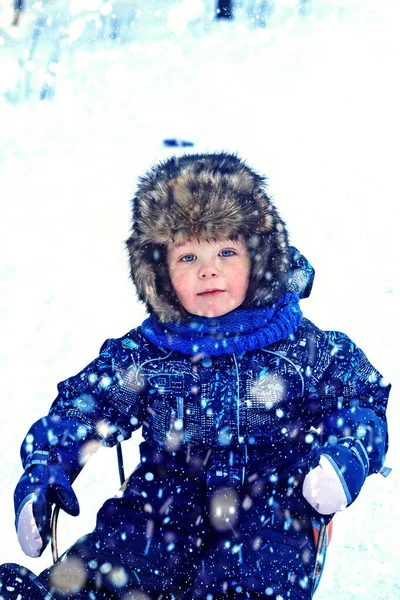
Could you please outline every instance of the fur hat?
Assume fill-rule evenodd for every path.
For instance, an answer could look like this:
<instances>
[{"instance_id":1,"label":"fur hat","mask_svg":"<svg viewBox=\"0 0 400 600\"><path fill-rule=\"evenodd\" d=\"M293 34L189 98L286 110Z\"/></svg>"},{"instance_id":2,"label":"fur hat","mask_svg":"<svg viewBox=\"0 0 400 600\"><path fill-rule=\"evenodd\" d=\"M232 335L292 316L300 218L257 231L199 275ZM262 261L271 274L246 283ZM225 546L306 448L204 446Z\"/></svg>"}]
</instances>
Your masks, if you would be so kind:
<instances>
[{"instance_id":1,"label":"fur hat","mask_svg":"<svg viewBox=\"0 0 400 600\"><path fill-rule=\"evenodd\" d=\"M251 258L251 271L249 287L244 306L253 307L271 304L284 293L288 261L288 236L285 225L265 190L265 179L249 167L237 155L222 152L210 154L192 154L171 158L156 165L140 179L138 189L132 203L133 211L132 232L126 243L129 254L131 276L140 299L146 304L147 310L162 322L181 322L187 319L187 313L178 302L170 281L166 259L167 246L171 242L179 242L189 239L214 241L222 238L235 239L242 235L248 246Z\"/></svg>"}]
</instances>

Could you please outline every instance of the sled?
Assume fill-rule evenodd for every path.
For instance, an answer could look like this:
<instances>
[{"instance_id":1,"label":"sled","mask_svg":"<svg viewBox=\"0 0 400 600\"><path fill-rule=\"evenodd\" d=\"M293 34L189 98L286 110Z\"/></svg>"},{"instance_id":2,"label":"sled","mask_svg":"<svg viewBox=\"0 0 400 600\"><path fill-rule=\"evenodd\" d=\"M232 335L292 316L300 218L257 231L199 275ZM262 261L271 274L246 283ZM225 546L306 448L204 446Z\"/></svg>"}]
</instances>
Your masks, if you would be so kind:
<instances>
[{"instance_id":1,"label":"sled","mask_svg":"<svg viewBox=\"0 0 400 600\"><path fill-rule=\"evenodd\" d=\"M58 506L55 506L52 514L51 521L51 548L53 563L56 563L59 558L58 545L57 530L58 520L60 509ZM127 480L125 473L121 443L119 441L116 445L118 465L118 469L121 487L120 490L122 490L125 488ZM71 484L73 483L74 479L72 479Z\"/></svg>"},{"instance_id":2,"label":"sled","mask_svg":"<svg viewBox=\"0 0 400 600\"><path fill-rule=\"evenodd\" d=\"M316 548L314 565L312 577L312 590L311 595L314 595L319 585L325 563L326 555L332 534L332 520L327 524L313 520L312 522L315 547ZM51 522L51 547L53 562L55 563L59 558L57 535L57 527L60 508L56 506L53 511ZM121 444L117 443L116 448L117 452L118 466L121 488L123 490L127 481L125 474Z\"/></svg>"},{"instance_id":3,"label":"sled","mask_svg":"<svg viewBox=\"0 0 400 600\"><path fill-rule=\"evenodd\" d=\"M332 520L327 524L313 521L313 526L314 540L316 548L316 552L312 580L312 595L314 595L319 585L325 563L326 555L329 543L330 543L332 532L333 521Z\"/></svg>"}]
</instances>

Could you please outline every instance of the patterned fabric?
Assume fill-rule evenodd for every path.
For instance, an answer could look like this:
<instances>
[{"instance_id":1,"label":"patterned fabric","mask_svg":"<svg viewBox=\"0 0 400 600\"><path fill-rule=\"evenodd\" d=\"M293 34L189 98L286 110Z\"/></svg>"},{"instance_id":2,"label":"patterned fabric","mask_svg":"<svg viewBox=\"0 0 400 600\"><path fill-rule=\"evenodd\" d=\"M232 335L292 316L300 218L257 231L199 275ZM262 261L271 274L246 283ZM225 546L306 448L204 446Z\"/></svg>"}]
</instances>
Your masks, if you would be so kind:
<instances>
[{"instance_id":1,"label":"patterned fabric","mask_svg":"<svg viewBox=\"0 0 400 600\"><path fill-rule=\"evenodd\" d=\"M167 590L177 590L175 597L206 599L210 589L216 598L225 588L234 599L237 586L256 597L267 589L285 598L309 599L315 553L312 518L319 517L302 495L302 484L309 469L313 446L349 437L359 439L369 457L369 473L381 470L387 448L386 404L390 387L348 336L337 332L323 332L304 317L295 333L271 345L246 352L203 357L187 355L152 344L138 327L119 339L106 340L98 357L79 373L58 385L59 393L47 417L34 424L20 450L24 463L36 450L47 451L54 447L73 472L74 463L71 457L91 439L110 446L127 438L142 425L141 466L131 477L123 496L109 499L99 511L95 530L67 552L89 566L85 587L77 598L87 598L97 590L98 580L119 599L136 589L156 599ZM118 574L123 567L130 576L125 586L117 589L100 567L107 562ZM51 568L41 581L51 579Z\"/></svg>"},{"instance_id":2,"label":"patterned fabric","mask_svg":"<svg viewBox=\"0 0 400 600\"><path fill-rule=\"evenodd\" d=\"M275 304L269 307L254 309L238 309L220 317L208 318L193 316L188 324L161 323L151 316L143 322L141 329L146 338L153 343L161 347L177 351L187 355L203 354L207 356L219 356L224 354L241 353L266 347L289 336L294 333L300 324L302 316L298 301L297 294L287 293Z\"/></svg>"},{"instance_id":3,"label":"patterned fabric","mask_svg":"<svg viewBox=\"0 0 400 600\"><path fill-rule=\"evenodd\" d=\"M132 432L143 424L143 436L156 450L185 451L189 448L212 451L213 464L209 469L224 472L223 478L235 479L250 455L288 465L311 451L309 428L320 431L319 443L352 435L363 441L369 455L370 471L376 472L381 468L386 449L386 432L385 409L390 386L348 337L338 332L322 332L305 318L294 334L267 347L248 352L211 357L192 357L155 346L144 337L139 327L121 338L105 342L99 357L77 375L59 384L59 393L46 420L42 419L33 425L21 450L24 462L36 449L47 450L62 441L63 447L77 449L85 440L93 438L106 445L114 445L117 441L129 438ZM285 443L291 447L290 455L285 455ZM222 469L225 460L229 463Z\"/></svg>"}]
</instances>

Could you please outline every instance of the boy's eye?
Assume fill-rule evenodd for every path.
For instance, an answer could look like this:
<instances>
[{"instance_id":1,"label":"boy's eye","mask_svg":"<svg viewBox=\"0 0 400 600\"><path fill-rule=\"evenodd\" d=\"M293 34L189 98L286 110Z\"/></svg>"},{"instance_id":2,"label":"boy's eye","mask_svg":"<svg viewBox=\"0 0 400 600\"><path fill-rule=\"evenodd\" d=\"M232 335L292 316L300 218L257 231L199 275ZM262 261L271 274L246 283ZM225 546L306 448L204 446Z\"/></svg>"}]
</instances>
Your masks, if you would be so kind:
<instances>
[{"instance_id":1,"label":"boy's eye","mask_svg":"<svg viewBox=\"0 0 400 600\"><path fill-rule=\"evenodd\" d=\"M228 249L222 249L219 254L223 257L229 257L234 255L236 253L232 250Z\"/></svg>"},{"instance_id":2,"label":"boy's eye","mask_svg":"<svg viewBox=\"0 0 400 600\"><path fill-rule=\"evenodd\" d=\"M187 254L183 256L179 259L183 262L191 262L195 260L196 258L197 257L193 254Z\"/></svg>"}]
</instances>

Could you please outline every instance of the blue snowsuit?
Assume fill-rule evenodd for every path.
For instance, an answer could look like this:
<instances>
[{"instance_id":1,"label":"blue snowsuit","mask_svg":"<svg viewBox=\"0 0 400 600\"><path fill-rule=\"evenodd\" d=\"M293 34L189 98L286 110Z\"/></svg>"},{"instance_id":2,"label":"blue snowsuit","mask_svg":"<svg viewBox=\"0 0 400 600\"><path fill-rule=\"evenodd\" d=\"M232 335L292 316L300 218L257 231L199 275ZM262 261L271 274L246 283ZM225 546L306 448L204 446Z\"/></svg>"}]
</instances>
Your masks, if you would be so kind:
<instances>
[{"instance_id":1,"label":"blue snowsuit","mask_svg":"<svg viewBox=\"0 0 400 600\"><path fill-rule=\"evenodd\" d=\"M123 598L128 589L148 594L142 598L202 598L287 598L299 600L311 598L311 578L315 552L311 519L320 517L302 496L302 482L309 468L314 445L333 443L344 436L360 438L369 456L369 473L379 472L387 449L386 404L390 387L370 364L361 350L343 333L322 331L304 317L296 332L288 338L253 351L200 358L155 346L144 336L141 327L103 344L99 357L77 375L59 384L57 397L48 416L35 424L22 448L23 460L38 449L54 451L68 476L74 477L81 467L78 456L87 441L95 439L110 447L127 438L142 425L144 441L140 447L141 461L122 494L107 501L99 511L95 530L77 542L65 555L81 559L86 569L86 584L72 598ZM39 576L50 588L52 568Z\"/></svg>"},{"instance_id":2,"label":"blue snowsuit","mask_svg":"<svg viewBox=\"0 0 400 600\"><path fill-rule=\"evenodd\" d=\"M314 269L289 242L286 226L267 193L265 180L236 155L222 152L171 157L155 166L141 178L132 205L132 231L126 243L132 280L151 317L121 338L105 341L98 358L76 376L59 384L59 393L48 416L34 424L23 443L21 454L25 470L14 493L19 540L41 551L48 539L51 503L77 515L77 503L70 484L83 466L86 445L94 440L109 446L129 438L134 430L142 426L141 462L121 493L105 502L98 513L96 528L71 547L57 564L36 578L16 564L0 567L0 592L9 600L17 600L18 593L30 599L129 600L217 600L221 599L310 600L315 553L313 522L331 519L316 512L302 495L304 479L323 457L330 463L348 506L357 497L367 474L381 470L387 448L386 405L390 387L346 334L322 331L302 316L297 300L310 294ZM186 241L242 240L246 244L250 265L248 288L242 306L213 318L190 315L179 301L168 270L168 247ZM323 484L326 496L333 488ZM39 543L31 539L38 531Z\"/></svg>"}]
</instances>

